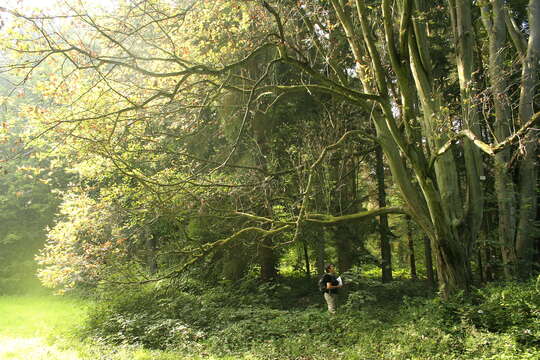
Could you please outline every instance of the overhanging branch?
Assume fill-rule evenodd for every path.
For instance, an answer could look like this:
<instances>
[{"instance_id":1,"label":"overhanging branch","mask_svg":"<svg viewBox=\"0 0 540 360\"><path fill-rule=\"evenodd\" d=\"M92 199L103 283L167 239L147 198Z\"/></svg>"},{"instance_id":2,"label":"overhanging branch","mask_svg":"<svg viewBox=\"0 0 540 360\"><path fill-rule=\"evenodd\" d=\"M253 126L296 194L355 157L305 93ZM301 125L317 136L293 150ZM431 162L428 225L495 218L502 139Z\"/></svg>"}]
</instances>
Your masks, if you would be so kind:
<instances>
[{"instance_id":1,"label":"overhanging branch","mask_svg":"<svg viewBox=\"0 0 540 360\"><path fill-rule=\"evenodd\" d=\"M386 207L376 209L363 211L351 214L339 216L335 216L328 214L306 214L303 221L325 225L334 225L339 223L360 220L374 217L386 214L409 214L404 208L398 207ZM269 218L250 214L242 212L236 212L234 213L252 220L264 223L270 223L283 224L289 226L295 225L297 223L293 221L276 220Z\"/></svg>"},{"instance_id":2,"label":"overhanging branch","mask_svg":"<svg viewBox=\"0 0 540 360\"><path fill-rule=\"evenodd\" d=\"M481 150L487 154L492 156L510 146L516 142L526 134L526 132L532 129L532 125L540 119L540 112L537 112L532 116L530 120L526 123L516 132L504 140L494 145L487 144L481 140L473 133L469 130L463 130L459 132L441 147L430 160L430 168L432 168L436 160L450 149L452 145L462 138L468 138Z\"/></svg>"},{"instance_id":3,"label":"overhanging branch","mask_svg":"<svg viewBox=\"0 0 540 360\"><path fill-rule=\"evenodd\" d=\"M324 214L307 214L304 220L308 222L317 223L323 225L334 225L340 223L366 219L386 214L409 214L405 209L398 207L384 207L386 208L381 208L359 212L357 213L340 216L335 216Z\"/></svg>"}]
</instances>

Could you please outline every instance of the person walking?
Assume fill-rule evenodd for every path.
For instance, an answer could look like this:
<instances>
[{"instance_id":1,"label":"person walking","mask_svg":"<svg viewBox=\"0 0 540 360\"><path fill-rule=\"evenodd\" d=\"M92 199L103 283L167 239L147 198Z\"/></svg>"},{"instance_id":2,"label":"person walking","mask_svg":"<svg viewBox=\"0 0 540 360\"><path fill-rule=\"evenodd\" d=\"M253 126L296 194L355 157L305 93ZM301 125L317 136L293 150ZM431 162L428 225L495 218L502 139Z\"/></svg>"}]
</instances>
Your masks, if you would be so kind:
<instances>
[{"instance_id":1,"label":"person walking","mask_svg":"<svg viewBox=\"0 0 540 360\"><path fill-rule=\"evenodd\" d=\"M336 304L338 291L343 285L339 278L335 274L335 266L332 264L328 264L325 268L326 273L322 276L321 282L326 285L324 291L324 298L327 304L329 313L334 314L336 313Z\"/></svg>"}]
</instances>

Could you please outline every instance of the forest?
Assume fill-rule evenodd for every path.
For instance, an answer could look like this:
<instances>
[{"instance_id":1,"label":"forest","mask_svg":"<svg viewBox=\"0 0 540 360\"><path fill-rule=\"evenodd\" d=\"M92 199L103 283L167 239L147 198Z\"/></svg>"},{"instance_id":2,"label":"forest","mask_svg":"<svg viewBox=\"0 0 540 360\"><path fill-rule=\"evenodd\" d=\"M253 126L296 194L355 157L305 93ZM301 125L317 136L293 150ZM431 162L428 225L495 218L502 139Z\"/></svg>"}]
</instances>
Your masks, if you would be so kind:
<instances>
[{"instance_id":1,"label":"forest","mask_svg":"<svg viewBox=\"0 0 540 360\"><path fill-rule=\"evenodd\" d=\"M0 359L104 359L108 360L225 359L263 360L540 359L540 211L539 207L540 51L540 0L2 0L0 8Z\"/></svg>"}]
</instances>

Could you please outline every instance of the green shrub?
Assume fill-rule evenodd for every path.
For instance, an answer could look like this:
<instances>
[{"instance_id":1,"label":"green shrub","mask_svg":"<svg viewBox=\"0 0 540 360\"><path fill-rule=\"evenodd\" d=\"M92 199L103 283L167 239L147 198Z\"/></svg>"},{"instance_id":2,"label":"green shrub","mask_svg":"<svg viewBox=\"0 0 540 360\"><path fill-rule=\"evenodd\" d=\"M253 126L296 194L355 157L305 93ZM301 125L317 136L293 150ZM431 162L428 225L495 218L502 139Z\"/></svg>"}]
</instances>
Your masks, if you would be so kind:
<instances>
[{"instance_id":1,"label":"green shrub","mask_svg":"<svg viewBox=\"0 0 540 360\"><path fill-rule=\"evenodd\" d=\"M185 354L210 354L223 357L261 359L389 359L529 359L540 358L538 343L538 293L533 283L492 285L477 291L471 296L458 295L446 303L437 298L411 296L406 294L428 293L418 287L418 282L398 281L387 285L371 284L372 280L359 278L347 298L342 294L343 305L335 317L326 312L321 295L314 284L294 286L297 281L309 282L296 277L282 282L259 286L255 280L247 284L224 283L211 288L191 282L175 289L164 286L151 286L135 292L124 291L121 295L110 297L92 310L87 325L87 334L110 343L140 344L150 348L180 350ZM307 305L301 306L298 298L303 298ZM187 292L191 287L196 293Z\"/></svg>"},{"instance_id":2,"label":"green shrub","mask_svg":"<svg viewBox=\"0 0 540 360\"><path fill-rule=\"evenodd\" d=\"M459 320L473 325L479 329L494 333L507 333L513 335L518 342L529 345L540 346L540 293L535 287L533 283L520 283L511 282L499 284L491 284L483 288L478 289L469 296L459 295L447 302L439 302L440 309L446 321L454 322Z\"/></svg>"}]
</instances>

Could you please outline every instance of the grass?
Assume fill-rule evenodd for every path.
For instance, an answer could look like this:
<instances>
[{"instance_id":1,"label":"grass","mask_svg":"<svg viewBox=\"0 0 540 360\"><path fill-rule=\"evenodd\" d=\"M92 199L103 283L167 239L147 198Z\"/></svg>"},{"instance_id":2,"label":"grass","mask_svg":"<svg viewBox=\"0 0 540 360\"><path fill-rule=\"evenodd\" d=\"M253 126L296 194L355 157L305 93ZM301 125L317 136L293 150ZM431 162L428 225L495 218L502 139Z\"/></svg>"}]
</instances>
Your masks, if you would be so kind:
<instances>
[{"instance_id":1,"label":"grass","mask_svg":"<svg viewBox=\"0 0 540 360\"><path fill-rule=\"evenodd\" d=\"M85 315L85 308L87 303L76 299L47 295L49 296L6 296L0 297L0 311L3 315L0 319L0 336L7 336L28 338L41 337L46 337L74 329Z\"/></svg>"},{"instance_id":2,"label":"grass","mask_svg":"<svg viewBox=\"0 0 540 360\"><path fill-rule=\"evenodd\" d=\"M81 340L77 335L86 315L86 311L91 302L64 296L40 295L0 296L0 360L189 360L205 359L210 360L239 360L239 357L217 357L207 356L195 357L191 355L187 357L178 352L153 350L145 349L137 345L125 345L113 346L91 339Z\"/></svg>"},{"instance_id":3,"label":"grass","mask_svg":"<svg viewBox=\"0 0 540 360\"><path fill-rule=\"evenodd\" d=\"M35 360L55 359L62 360L72 359L79 360L78 354L68 348L60 348L56 340L69 337L69 333L74 329L84 316L85 306L81 301L56 297L50 296L6 296L0 297L0 337L0 359L30 359Z\"/></svg>"},{"instance_id":4,"label":"grass","mask_svg":"<svg viewBox=\"0 0 540 360\"><path fill-rule=\"evenodd\" d=\"M76 336L78 329L86 315L86 309L90 302L72 298L48 295L40 296L0 296L0 359L5 360L166 360L178 360L183 358L180 354L171 352L155 351L144 349L139 346L111 346L88 340L81 340Z\"/></svg>"}]
</instances>

